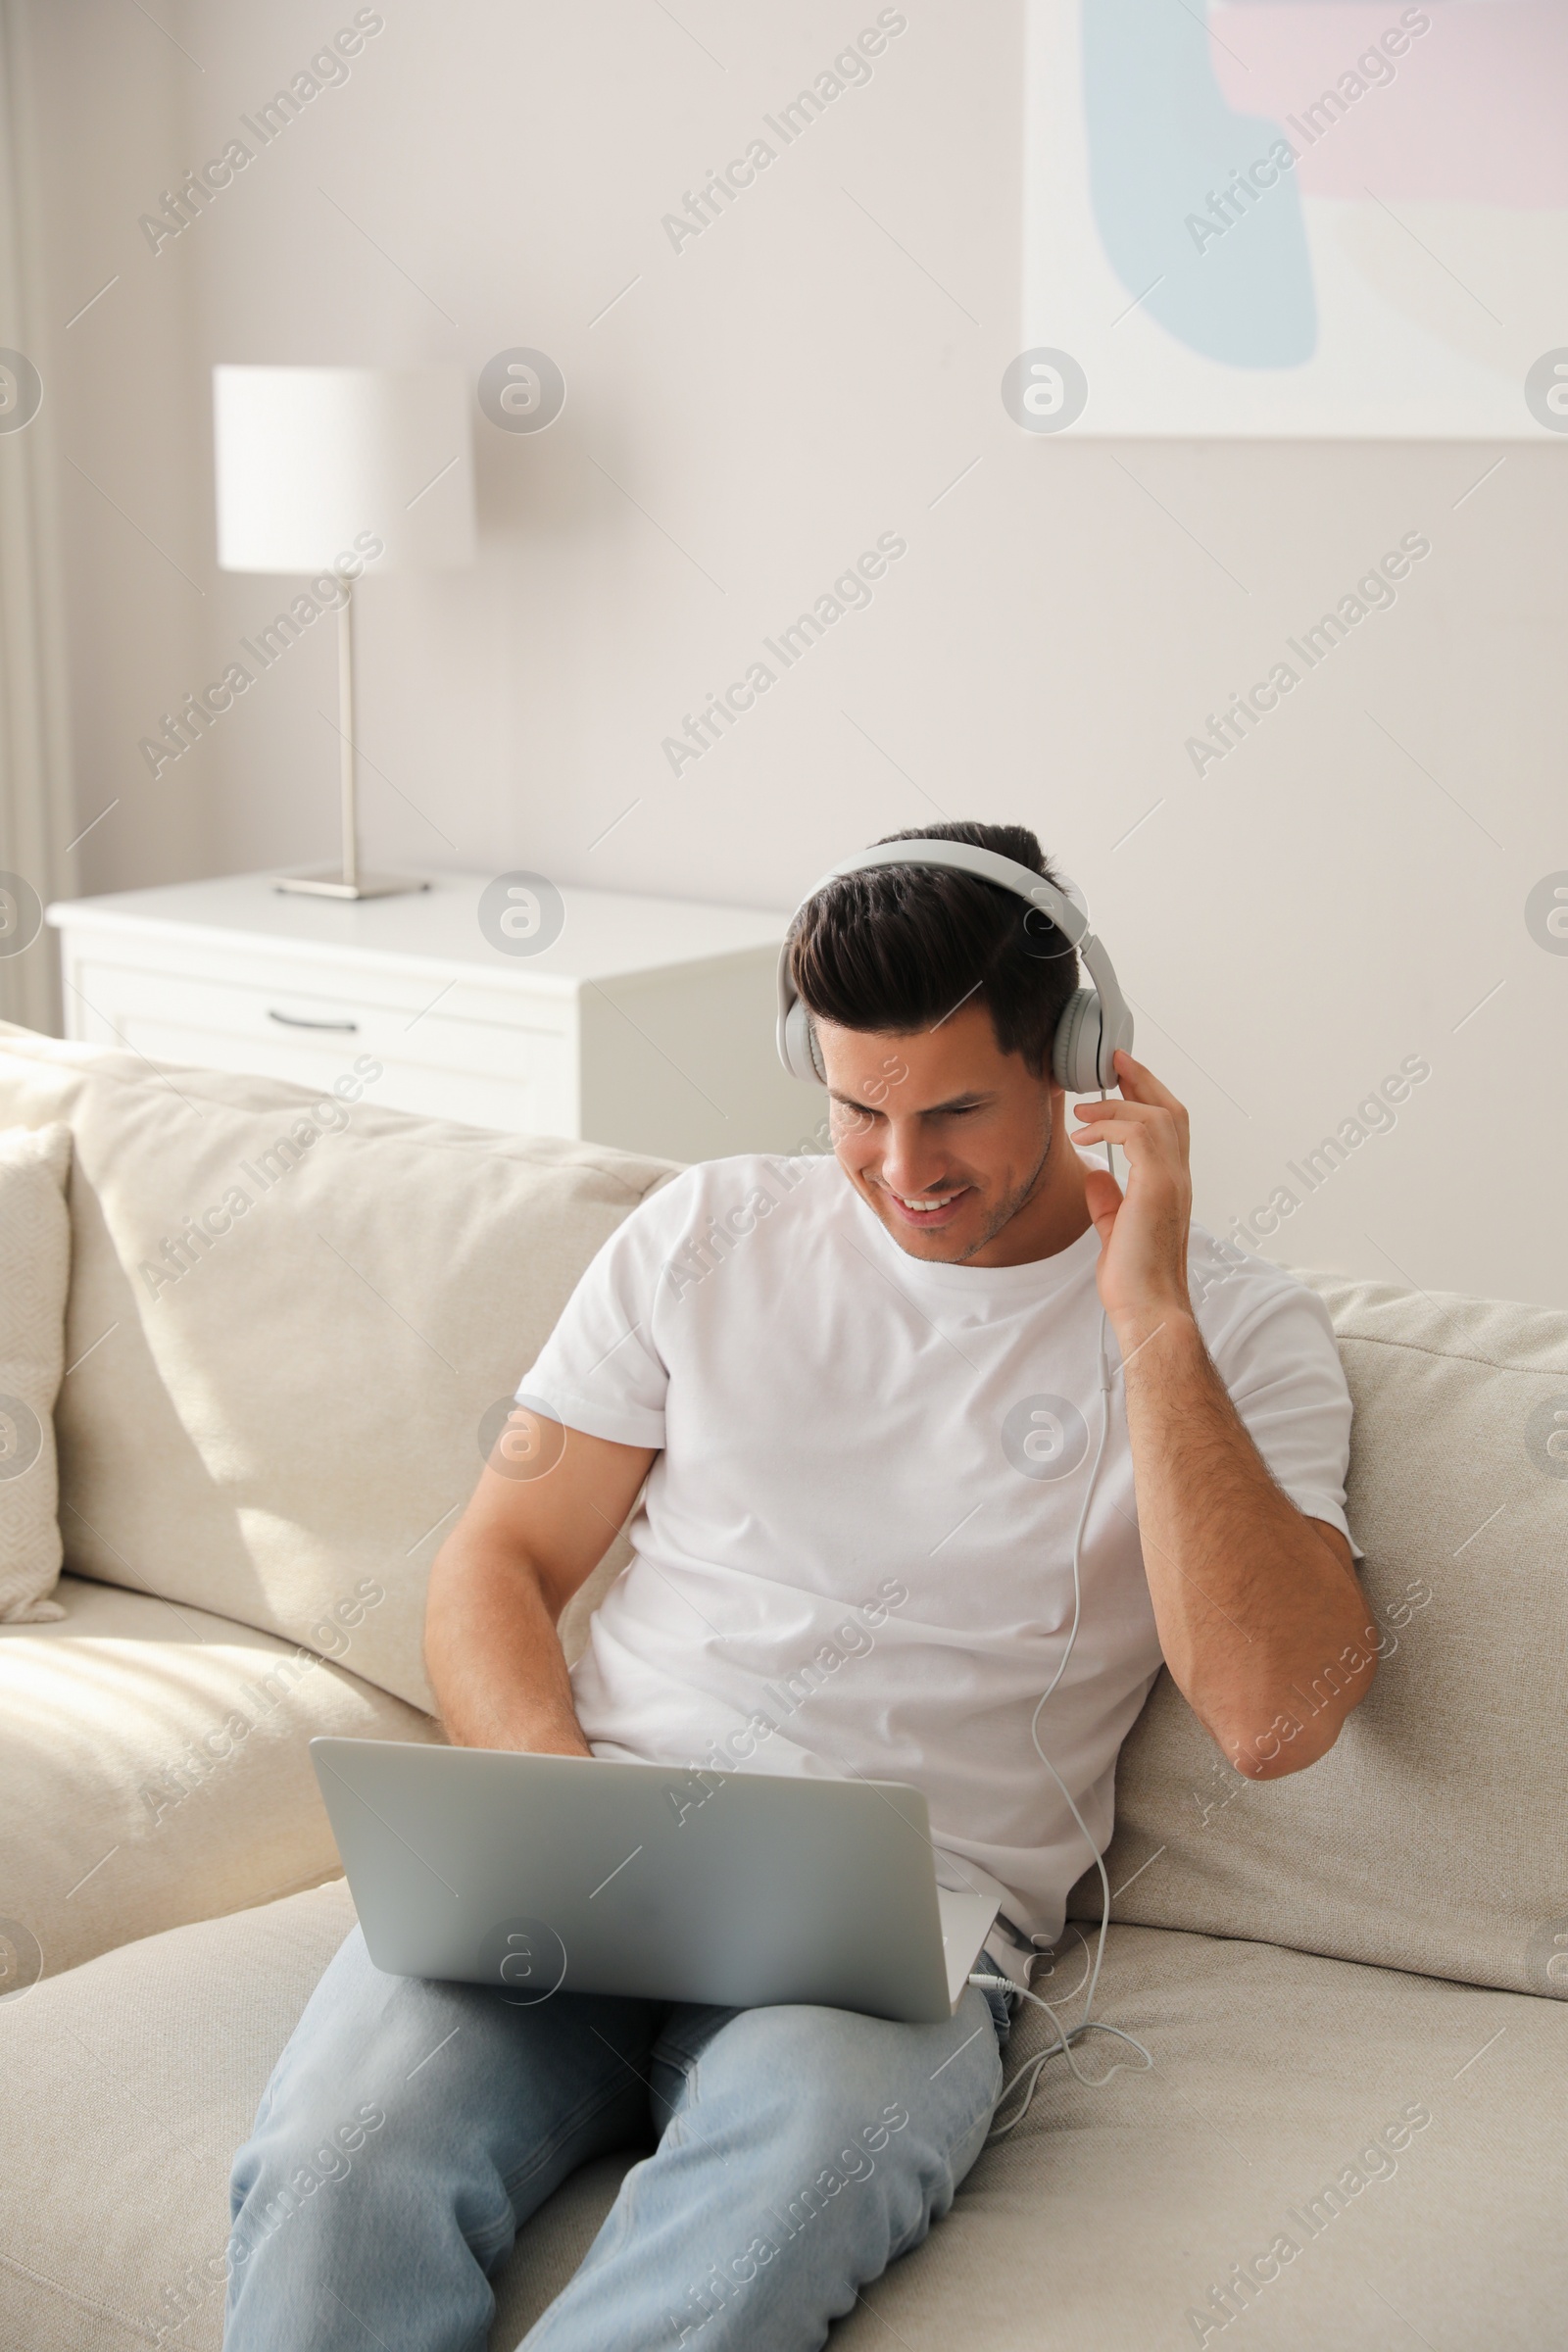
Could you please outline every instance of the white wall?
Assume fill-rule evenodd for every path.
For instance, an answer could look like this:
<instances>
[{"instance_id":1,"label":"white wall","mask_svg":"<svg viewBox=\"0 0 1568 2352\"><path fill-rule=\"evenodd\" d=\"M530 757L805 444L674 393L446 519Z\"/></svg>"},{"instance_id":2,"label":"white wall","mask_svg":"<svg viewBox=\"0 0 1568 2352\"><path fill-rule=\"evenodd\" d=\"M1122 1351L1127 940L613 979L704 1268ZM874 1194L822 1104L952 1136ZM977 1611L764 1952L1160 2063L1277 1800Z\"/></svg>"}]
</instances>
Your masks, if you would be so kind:
<instances>
[{"instance_id":1,"label":"white wall","mask_svg":"<svg viewBox=\"0 0 1568 2352\"><path fill-rule=\"evenodd\" d=\"M279 583L215 571L208 372L213 361L481 365L505 346L541 346L565 369L567 409L544 435L508 435L476 416L482 557L469 574L369 584L361 603L368 850L377 862L485 869L527 863L565 880L785 906L847 847L942 813L1025 819L1086 887L1141 1016L1141 1050L1192 1105L1200 1213L1225 1228L1409 1054L1433 1073L1266 1246L1291 1261L1568 1303L1556 1189L1568 1135L1561 1044L1568 962L1536 947L1522 919L1530 886L1568 861L1560 710L1566 452L1545 446L1489 446L1108 444L1018 433L997 392L1018 340L1022 0L912 0L869 85L849 91L702 237L673 252L660 220L878 14L869 0L798 0L789 10L612 0L591 7L391 0L345 86L327 90L177 239L152 254L136 220L354 17L352 5L162 4L164 31L119 0L33 12L34 81L45 127L55 327L44 366L64 466L80 823L120 797L80 850L91 891L333 854L332 640L326 627L292 650L196 751L152 781L136 739L277 609ZM1407 531L1432 542L1400 592L1224 762L1196 777L1184 740ZM868 611L850 614L704 760L672 776L661 741L885 530L908 540ZM68 330L63 321L115 272L120 281Z\"/></svg>"}]
</instances>

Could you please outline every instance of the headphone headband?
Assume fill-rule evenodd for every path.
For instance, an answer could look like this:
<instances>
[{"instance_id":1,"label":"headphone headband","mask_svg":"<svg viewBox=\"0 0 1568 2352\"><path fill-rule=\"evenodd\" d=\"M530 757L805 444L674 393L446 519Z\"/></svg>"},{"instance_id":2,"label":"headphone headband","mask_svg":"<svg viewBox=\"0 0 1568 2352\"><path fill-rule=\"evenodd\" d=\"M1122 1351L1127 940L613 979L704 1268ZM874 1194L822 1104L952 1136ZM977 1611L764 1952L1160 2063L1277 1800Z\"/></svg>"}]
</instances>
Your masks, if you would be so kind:
<instances>
[{"instance_id":1,"label":"headphone headband","mask_svg":"<svg viewBox=\"0 0 1568 2352\"><path fill-rule=\"evenodd\" d=\"M1006 890L1042 913L1080 954L1096 987L1078 990L1065 1007L1053 1044L1053 1073L1068 1091L1088 1093L1115 1086L1113 1053L1132 1048L1133 1021L1106 951L1089 926L1088 909L1073 884L1056 885L1041 874L991 850L940 837L876 844L838 864L821 877L795 910L781 950L778 970L778 1050L786 1070L808 1083L822 1083L808 1015L796 993L790 967L795 929L806 906L829 884L861 872L901 866L963 872Z\"/></svg>"}]
</instances>

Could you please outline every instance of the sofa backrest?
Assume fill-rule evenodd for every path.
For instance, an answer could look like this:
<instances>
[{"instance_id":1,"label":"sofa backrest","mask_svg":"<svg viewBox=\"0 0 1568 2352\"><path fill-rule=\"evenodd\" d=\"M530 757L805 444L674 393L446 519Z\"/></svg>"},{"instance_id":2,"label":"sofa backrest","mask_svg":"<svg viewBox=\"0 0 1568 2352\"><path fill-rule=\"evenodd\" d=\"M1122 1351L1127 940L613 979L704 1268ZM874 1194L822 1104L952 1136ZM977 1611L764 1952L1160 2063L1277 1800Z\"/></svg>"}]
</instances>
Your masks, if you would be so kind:
<instances>
[{"instance_id":1,"label":"sofa backrest","mask_svg":"<svg viewBox=\"0 0 1568 2352\"><path fill-rule=\"evenodd\" d=\"M373 1065L346 1056L341 1091L321 1097L272 1080L152 1065L138 1056L59 1043L0 1023L0 1126L70 1122L73 1266L60 1402L61 1522L68 1567L90 1578L150 1591L298 1642L423 1709L433 1704L419 1654L428 1565L479 1474L482 1447L593 1252L637 1202L672 1172L668 1164L595 1146L508 1137L375 1108ZM592 1605L627 1556L614 1546L562 1629L574 1653Z\"/></svg>"},{"instance_id":2,"label":"sofa backrest","mask_svg":"<svg viewBox=\"0 0 1568 2352\"><path fill-rule=\"evenodd\" d=\"M1165 1672L1124 1746L1118 1771L1116 1835L1106 1859L1115 1919L1255 1940L1494 1986L1568 1996L1568 1314L1308 1273L1331 1311L1354 1404L1348 1517L1365 1557L1360 1574L1383 1637L1376 1682L1326 1758L1304 1772L1263 1784L1245 1780L1220 1756ZM1071 1915L1099 1919L1101 1886L1092 1873L1075 1888Z\"/></svg>"},{"instance_id":3,"label":"sofa backrest","mask_svg":"<svg viewBox=\"0 0 1568 2352\"><path fill-rule=\"evenodd\" d=\"M143 1588L301 1642L420 1707L432 1703L418 1652L427 1566L479 1472L481 1428L526 1372L593 1250L670 1167L595 1146L509 1138L374 1108L372 1079L324 1102L273 1081L170 1068L0 1027L0 1126L71 1122L73 1270L58 1434L67 1564L101 1581ZM1384 1647L1376 1684L1329 1755L1305 1774L1255 1785L1231 1770L1163 1674L1122 1753L1110 1876L1116 1919L1253 1939L1505 1987L1568 1993L1568 1315L1312 1275L1333 1315L1355 1404L1349 1509ZM569 1655L626 1553L617 1544L563 1622ZM1085 1876L1071 1911L1098 1918L1099 1879Z\"/></svg>"}]
</instances>

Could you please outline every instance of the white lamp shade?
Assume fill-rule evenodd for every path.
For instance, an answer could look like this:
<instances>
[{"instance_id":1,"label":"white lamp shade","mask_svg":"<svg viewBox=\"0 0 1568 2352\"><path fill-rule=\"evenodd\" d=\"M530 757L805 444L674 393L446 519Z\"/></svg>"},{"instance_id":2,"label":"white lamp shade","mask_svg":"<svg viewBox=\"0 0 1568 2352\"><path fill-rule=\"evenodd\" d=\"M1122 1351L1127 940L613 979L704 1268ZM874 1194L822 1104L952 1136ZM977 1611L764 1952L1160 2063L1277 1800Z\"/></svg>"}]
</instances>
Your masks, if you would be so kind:
<instances>
[{"instance_id":1,"label":"white lamp shade","mask_svg":"<svg viewBox=\"0 0 1568 2352\"><path fill-rule=\"evenodd\" d=\"M471 430L467 384L457 370L219 366L214 370L219 565L236 571L294 573L445 567L466 564L475 556Z\"/></svg>"}]
</instances>

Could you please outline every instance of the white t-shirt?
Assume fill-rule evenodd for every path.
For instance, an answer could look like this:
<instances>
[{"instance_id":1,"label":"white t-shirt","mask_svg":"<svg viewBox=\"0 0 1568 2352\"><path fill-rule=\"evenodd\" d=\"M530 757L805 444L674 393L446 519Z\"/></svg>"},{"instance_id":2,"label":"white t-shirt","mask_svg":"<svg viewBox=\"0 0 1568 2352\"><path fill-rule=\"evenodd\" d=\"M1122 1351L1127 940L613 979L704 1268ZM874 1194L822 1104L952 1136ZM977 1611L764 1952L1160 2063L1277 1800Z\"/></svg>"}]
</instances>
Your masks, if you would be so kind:
<instances>
[{"instance_id":1,"label":"white t-shirt","mask_svg":"<svg viewBox=\"0 0 1568 2352\"><path fill-rule=\"evenodd\" d=\"M517 1395L550 1417L594 1436L660 1449L630 1533L635 1556L600 1606L570 1681L578 1719L595 1755L695 1766L908 1782L926 1794L940 1884L993 1894L1022 1938L1059 1936L1066 1894L1093 1857L1029 1736L1034 1706L1056 1671L1072 1621L1072 1538L1100 1436L1098 1237L1093 1229L1052 1258L1001 1269L930 1263L902 1251L831 1157L742 1156L692 1167L638 1206L598 1252ZM1324 1305L1288 1274L1193 1229L1189 1269L1198 1324L1239 1412L1281 1489L1304 1512L1342 1529L1351 1406ZM1113 1332L1110 1424L1082 1544L1080 1626L1067 1671L1039 1716L1038 1739L1102 1851L1111 1832L1115 1758L1162 1662L1139 1541L1133 1468ZM1015 1982L1027 1982L1018 1953L1004 1941L995 1952Z\"/></svg>"}]
</instances>

